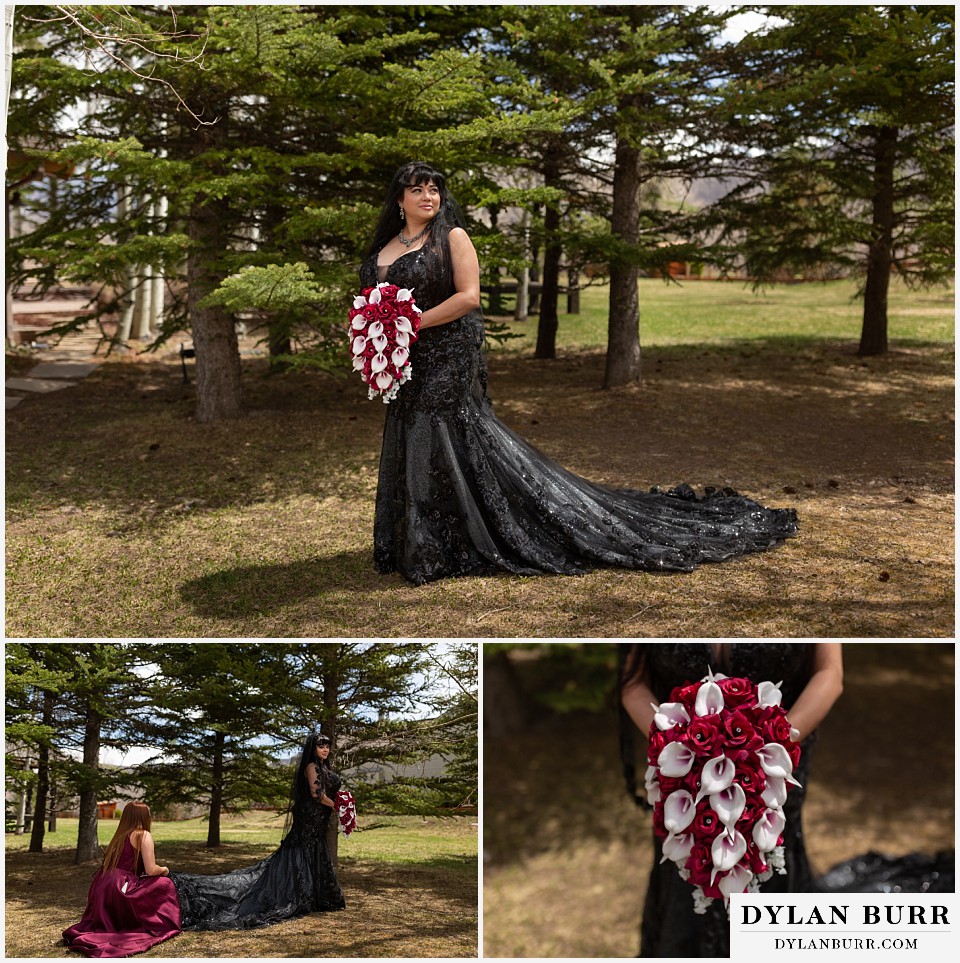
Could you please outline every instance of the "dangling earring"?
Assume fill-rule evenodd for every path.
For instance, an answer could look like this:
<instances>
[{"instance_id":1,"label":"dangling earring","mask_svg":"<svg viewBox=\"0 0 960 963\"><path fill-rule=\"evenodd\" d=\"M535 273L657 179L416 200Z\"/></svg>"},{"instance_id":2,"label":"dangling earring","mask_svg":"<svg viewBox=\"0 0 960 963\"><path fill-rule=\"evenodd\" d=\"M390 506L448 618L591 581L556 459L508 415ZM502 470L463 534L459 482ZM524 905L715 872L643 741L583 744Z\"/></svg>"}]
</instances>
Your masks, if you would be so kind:
<instances>
[{"instance_id":1,"label":"dangling earring","mask_svg":"<svg viewBox=\"0 0 960 963\"><path fill-rule=\"evenodd\" d=\"M400 219L402 223L405 222L405 214L404 210L401 205L399 208Z\"/></svg>"}]
</instances>

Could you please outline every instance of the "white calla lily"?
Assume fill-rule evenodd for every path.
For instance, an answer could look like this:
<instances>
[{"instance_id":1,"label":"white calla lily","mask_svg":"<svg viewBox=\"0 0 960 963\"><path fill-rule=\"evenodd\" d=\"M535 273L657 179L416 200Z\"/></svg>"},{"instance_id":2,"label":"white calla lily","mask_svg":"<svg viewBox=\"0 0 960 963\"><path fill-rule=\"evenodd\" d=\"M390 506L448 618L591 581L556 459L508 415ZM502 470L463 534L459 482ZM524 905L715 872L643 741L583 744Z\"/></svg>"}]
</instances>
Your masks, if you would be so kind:
<instances>
[{"instance_id":1,"label":"white calla lily","mask_svg":"<svg viewBox=\"0 0 960 963\"><path fill-rule=\"evenodd\" d=\"M408 361L409 353L405 347L397 347L393 352L391 356L392 363L399 369Z\"/></svg>"},{"instance_id":2,"label":"white calla lily","mask_svg":"<svg viewBox=\"0 0 960 963\"><path fill-rule=\"evenodd\" d=\"M754 826L753 833L753 838L759 850L763 853L771 851L778 845L778 841L785 825L785 817L782 811L777 809L767 809L758 819Z\"/></svg>"},{"instance_id":3,"label":"white calla lily","mask_svg":"<svg viewBox=\"0 0 960 963\"><path fill-rule=\"evenodd\" d=\"M381 391L385 391L390 388L393 383L393 376L384 371L377 375L375 381L378 387Z\"/></svg>"},{"instance_id":4,"label":"white calla lily","mask_svg":"<svg viewBox=\"0 0 960 963\"><path fill-rule=\"evenodd\" d=\"M361 356L356 356L353 360L353 370L358 371L363 371L365 363L365 359Z\"/></svg>"},{"instance_id":5,"label":"white calla lily","mask_svg":"<svg viewBox=\"0 0 960 963\"><path fill-rule=\"evenodd\" d=\"M361 315L357 315L352 319L351 326L354 331L362 331L366 325L366 319Z\"/></svg>"},{"instance_id":6,"label":"white calla lily","mask_svg":"<svg viewBox=\"0 0 960 963\"><path fill-rule=\"evenodd\" d=\"M753 879L753 873L741 864L737 864L716 884L727 901L732 895L746 892L747 888Z\"/></svg>"},{"instance_id":7,"label":"white calla lily","mask_svg":"<svg viewBox=\"0 0 960 963\"><path fill-rule=\"evenodd\" d=\"M357 336L352 343L351 350L354 355L359 355L363 353L367 343L367 339L361 336Z\"/></svg>"},{"instance_id":8,"label":"white calla lily","mask_svg":"<svg viewBox=\"0 0 960 963\"><path fill-rule=\"evenodd\" d=\"M780 688L782 681L775 684L769 681L765 681L758 684L757 690L758 696L758 707L763 708L768 707L781 706L782 694Z\"/></svg>"},{"instance_id":9,"label":"white calla lily","mask_svg":"<svg viewBox=\"0 0 960 963\"><path fill-rule=\"evenodd\" d=\"M707 681L701 685L697 693L694 708L695 715L700 717L720 713L724 707L724 698L720 688L714 681Z\"/></svg>"},{"instance_id":10,"label":"white calla lily","mask_svg":"<svg viewBox=\"0 0 960 963\"><path fill-rule=\"evenodd\" d=\"M696 757L692 749L678 742L667 744L660 753L657 760L657 766L661 773L667 777L674 778L685 776L690 772Z\"/></svg>"},{"instance_id":11,"label":"white calla lily","mask_svg":"<svg viewBox=\"0 0 960 963\"><path fill-rule=\"evenodd\" d=\"M680 703L663 703L658 706L654 706L655 710L654 721L660 731L664 731L670 729L679 724L686 724L690 722L690 717L685 707Z\"/></svg>"},{"instance_id":12,"label":"white calla lily","mask_svg":"<svg viewBox=\"0 0 960 963\"><path fill-rule=\"evenodd\" d=\"M657 770L655 766L648 765L645 774L645 790L647 801L650 805L654 805L661 799L661 792L657 775Z\"/></svg>"},{"instance_id":13,"label":"white calla lily","mask_svg":"<svg viewBox=\"0 0 960 963\"><path fill-rule=\"evenodd\" d=\"M694 834L676 834L670 833L662 844L662 855L661 863L667 860L682 864L689 856L694 844Z\"/></svg>"},{"instance_id":14,"label":"white calla lily","mask_svg":"<svg viewBox=\"0 0 960 963\"><path fill-rule=\"evenodd\" d=\"M367 331L367 337L372 338L382 336L384 332L383 324L378 321L371 322Z\"/></svg>"},{"instance_id":15,"label":"white calla lily","mask_svg":"<svg viewBox=\"0 0 960 963\"><path fill-rule=\"evenodd\" d=\"M406 348L409 347L409 343L410 334L404 331L397 330L395 337L396 342L398 346Z\"/></svg>"},{"instance_id":16,"label":"white calla lily","mask_svg":"<svg viewBox=\"0 0 960 963\"><path fill-rule=\"evenodd\" d=\"M781 808L784 804L787 797L787 788L785 778L768 775L766 776L765 787L761 797L766 806L772 809Z\"/></svg>"},{"instance_id":17,"label":"white calla lily","mask_svg":"<svg viewBox=\"0 0 960 963\"><path fill-rule=\"evenodd\" d=\"M728 829L715 838L711 847L711 854L715 870L721 872L729 871L739 862L746 852L746 840L739 831Z\"/></svg>"},{"instance_id":18,"label":"white calla lily","mask_svg":"<svg viewBox=\"0 0 960 963\"><path fill-rule=\"evenodd\" d=\"M736 770L735 764L724 754L711 759L705 764L701 773L701 788L697 797L698 802L706 796L721 792L729 787L734 781Z\"/></svg>"},{"instance_id":19,"label":"white calla lily","mask_svg":"<svg viewBox=\"0 0 960 963\"><path fill-rule=\"evenodd\" d=\"M727 788L719 792L711 794L709 798L710 806L727 829L735 825L737 821L743 813L746 805L746 796L744 791L738 784L734 783Z\"/></svg>"},{"instance_id":20,"label":"white calla lily","mask_svg":"<svg viewBox=\"0 0 960 963\"><path fill-rule=\"evenodd\" d=\"M692 823L696 816L696 806L690 793L685 790L676 790L667 797L664 803L664 825L668 832L673 834L680 833Z\"/></svg>"},{"instance_id":21,"label":"white calla lily","mask_svg":"<svg viewBox=\"0 0 960 963\"><path fill-rule=\"evenodd\" d=\"M789 754L785 748L778 743L767 743L760 749L756 751L764 771L768 775L782 778L794 785L801 785L792 775L793 764Z\"/></svg>"},{"instance_id":22,"label":"white calla lily","mask_svg":"<svg viewBox=\"0 0 960 963\"><path fill-rule=\"evenodd\" d=\"M400 315L396 320L395 326L398 332L404 332L408 334L413 334L413 328L410 320L405 316Z\"/></svg>"},{"instance_id":23,"label":"white calla lily","mask_svg":"<svg viewBox=\"0 0 960 963\"><path fill-rule=\"evenodd\" d=\"M374 347L378 353L383 353L389 344L388 338L384 335L380 335L373 338L372 341Z\"/></svg>"},{"instance_id":24,"label":"white calla lily","mask_svg":"<svg viewBox=\"0 0 960 963\"><path fill-rule=\"evenodd\" d=\"M368 298L368 304L379 304L382 298L379 286L372 290Z\"/></svg>"},{"instance_id":25,"label":"white calla lily","mask_svg":"<svg viewBox=\"0 0 960 963\"><path fill-rule=\"evenodd\" d=\"M359 295L354 298L353 307L356 309L361 309L366 306L368 302L363 295Z\"/></svg>"},{"instance_id":26,"label":"white calla lily","mask_svg":"<svg viewBox=\"0 0 960 963\"><path fill-rule=\"evenodd\" d=\"M404 301L411 300L413 295L412 289L400 288L397 293L396 298L397 301Z\"/></svg>"},{"instance_id":27,"label":"white calla lily","mask_svg":"<svg viewBox=\"0 0 960 963\"><path fill-rule=\"evenodd\" d=\"M382 354L376 354L371 361L371 368L374 374L384 371L388 364L386 357Z\"/></svg>"}]
</instances>

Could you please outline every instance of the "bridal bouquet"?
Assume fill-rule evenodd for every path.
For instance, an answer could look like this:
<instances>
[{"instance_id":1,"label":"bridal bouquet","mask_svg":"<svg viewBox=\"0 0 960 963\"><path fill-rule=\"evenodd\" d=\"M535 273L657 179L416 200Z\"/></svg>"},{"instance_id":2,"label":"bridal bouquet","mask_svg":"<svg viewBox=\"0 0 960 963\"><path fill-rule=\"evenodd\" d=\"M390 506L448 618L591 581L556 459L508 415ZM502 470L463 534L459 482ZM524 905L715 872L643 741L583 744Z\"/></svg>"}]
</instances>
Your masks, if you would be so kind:
<instances>
[{"instance_id":1,"label":"bridal bouquet","mask_svg":"<svg viewBox=\"0 0 960 963\"><path fill-rule=\"evenodd\" d=\"M345 836L349 836L356 827L356 811L354 798L350 792L346 790L341 790L337 792L334 800L337 814L341 830Z\"/></svg>"},{"instance_id":2,"label":"bridal bouquet","mask_svg":"<svg viewBox=\"0 0 960 963\"><path fill-rule=\"evenodd\" d=\"M412 373L408 349L418 338L420 309L415 304L411 290L387 283L381 283L365 290L355 298L349 315L351 347L354 370L359 371L368 387L368 398L381 397L385 404L393 400L402 384L411 379Z\"/></svg>"},{"instance_id":3,"label":"bridal bouquet","mask_svg":"<svg viewBox=\"0 0 960 963\"><path fill-rule=\"evenodd\" d=\"M670 859L677 865L680 875L694 887L695 912L703 914L714 899L723 899L728 907L730 894L754 891L775 872L785 874L782 840L785 823L783 808L790 786L800 786L791 774L800 757L800 746L791 741L791 728L781 704L780 683L760 682L709 673L702 681L674 688L669 701L657 706L649 736L646 778L647 799L654 807L654 832L662 841L663 861Z\"/></svg>"}]
</instances>

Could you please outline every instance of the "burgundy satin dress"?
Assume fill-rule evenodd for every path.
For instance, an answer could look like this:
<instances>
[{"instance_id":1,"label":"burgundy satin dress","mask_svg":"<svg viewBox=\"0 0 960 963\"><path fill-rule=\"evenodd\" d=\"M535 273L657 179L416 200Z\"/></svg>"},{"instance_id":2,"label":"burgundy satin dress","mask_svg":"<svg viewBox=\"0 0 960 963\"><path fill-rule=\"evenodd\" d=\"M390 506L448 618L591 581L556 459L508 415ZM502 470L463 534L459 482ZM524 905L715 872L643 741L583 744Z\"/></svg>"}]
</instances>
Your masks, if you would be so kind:
<instances>
[{"instance_id":1,"label":"burgundy satin dress","mask_svg":"<svg viewBox=\"0 0 960 963\"><path fill-rule=\"evenodd\" d=\"M146 951L153 946L178 934L181 930L180 907L174 883L166 876L139 876L135 849L127 837L117 867L105 873L100 869L95 875L88 894L88 903L81 922L63 931L63 937L71 949L89 957L125 957Z\"/></svg>"}]
</instances>

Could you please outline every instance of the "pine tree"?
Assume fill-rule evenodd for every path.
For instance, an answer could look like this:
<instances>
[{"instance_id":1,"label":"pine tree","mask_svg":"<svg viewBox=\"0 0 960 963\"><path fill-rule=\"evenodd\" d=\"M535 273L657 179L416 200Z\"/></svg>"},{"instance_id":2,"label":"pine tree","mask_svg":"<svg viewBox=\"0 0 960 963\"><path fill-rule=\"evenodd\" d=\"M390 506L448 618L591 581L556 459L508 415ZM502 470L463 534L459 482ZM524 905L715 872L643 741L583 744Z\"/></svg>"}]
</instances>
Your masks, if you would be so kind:
<instances>
[{"instance_id":1,"label":"pine tree","mask_svg":"<svg viewBox=\"0 0 960 963\"><path fill-rule=\"evenodd\" d=\"M744 39L734 53L738 71L727 87L725 139L733 149L724 171L737 179L736 186L712 209L709 224L729 248L744 257L749 271L763 282L780 273L827 269L860 277L864 303L860 355L880 354L888 349L887 293L893 272L910 285L927 286L952 277L954 254L954 7L945 5L847 6L781 6L766 8L777 19L770 29Z\"/></svg>"}]
</instances>

